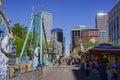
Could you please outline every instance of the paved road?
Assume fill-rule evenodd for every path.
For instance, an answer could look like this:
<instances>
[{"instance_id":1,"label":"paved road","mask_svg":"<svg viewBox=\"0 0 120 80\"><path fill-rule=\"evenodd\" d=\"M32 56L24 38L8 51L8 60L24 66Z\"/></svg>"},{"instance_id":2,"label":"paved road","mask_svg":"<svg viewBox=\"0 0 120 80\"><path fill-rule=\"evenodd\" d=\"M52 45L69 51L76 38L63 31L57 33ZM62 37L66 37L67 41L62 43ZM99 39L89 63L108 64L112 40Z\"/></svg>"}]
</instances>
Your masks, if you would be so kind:
<instances>
[{"instance_id":1,"label":"paved road","mask_svg":"<svg viewBox=\"0 0 120 80\"><path fill-rule=\"evenodd\" d=\"M44 71L43 78L43 80L85 80L85 75L84 71L81 71L77 68L70 66L72 67L61 66L63 67L45 67L43 71Z\"/></svg>"},{"instance_id":2,"label":"paved road","mask_svg":"<svg viewBox=\"0 0 120 80\"><path fill-rule=\"evenodd\" d=\"M71 66L63 66L59 67L57 66L55 67L44 67L43 72L43 79L41 80L86 80L85 73L85 71L79 69L79 68ZM90 74L90 79L88 80L99 80L98 75L97 77L96 71L92 70Z\"/></svg>"}]
</instances>

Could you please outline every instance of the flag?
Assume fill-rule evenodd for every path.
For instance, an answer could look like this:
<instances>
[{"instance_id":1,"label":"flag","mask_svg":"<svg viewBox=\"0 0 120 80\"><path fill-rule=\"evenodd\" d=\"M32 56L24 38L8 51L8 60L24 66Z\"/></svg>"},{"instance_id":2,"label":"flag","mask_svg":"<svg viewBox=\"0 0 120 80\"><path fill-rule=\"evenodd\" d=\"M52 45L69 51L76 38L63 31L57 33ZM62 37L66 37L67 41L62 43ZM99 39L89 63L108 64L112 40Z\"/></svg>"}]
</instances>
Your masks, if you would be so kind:
<instances>
[{"instance_id":1,"label":"flag","mask_svg":"<svg viewBox=\"0 0 120 80\"><path fill-rule=\"evenodd\" d=\"M42 7L42 12L44 9L44 5L40 6Z\"/></svg>"},{"instance_id":2,"label":"flag","mask_svg":"<svg viewBox=\"0 0 120 80\"><path fill-rule=\"evenodd\" d=\"M11 22L11 21L7 16L6 19L8 23Z\"/></svg>"},{"instance_id":3,"label":"flag","mask_svg":"<svg viewBox=\"0 0 120 80\"><path fill-rule=\"evenodd\" d=\"M6 5L3 6L4 10L6 10Z\"/></svg>"},{"instance_id":4,"label":"flag","mask_svg":"<svg viewBox=\"0 0 120 80\"><path fill-rule=\"evenodd\" d=\"M83 44L81 42L80 45L81 51L84 50Z\"/></svg>"},{"instance_id":5,"label":"flag","mask_svg":"<svg viewBox=\"0 0 120 80\"><path fill-rule=\"evenodd\" d=\"M10 34L12 32L12 28L10 28Z\"/></svg>"},{"instance_id":6,"label":"flag","mask_svg":"<svg viewBox=\"0 0 120 80\"><path fill-rule=\"evenodd\" d=\"M34 11L35 6L34 8L34 4L32 7L32 12ZM31 16L31 20L33 17L33 12L32 13Z\"/></svg>"},{"instance_id":7,"label":"flag","mask_svg":"<svg viewBox=\"0 0 120 80\"><path fill-rule=\"evenodd\" d=\"M0 7L2 4L2 0L0 0Z\"/></svg>"},{"instance_id":8,"label":"flag","mask_svg":"<svg viewBox=\"0 0 120 80\"><path fill-rule=\"evenodd\" d=\"M34 4L32 7L32 10L34 10L35 6L34 8Z\"/></svg>"},{"instance_id":9,"label":"flag","mask_svg":"<svg viewBox=\"0 0 120 80\"><path fill-rule=\"evenodd\" d=\"M97 38L93 37L89 39L89 44L95 44L96 39Z\"/></svg>"}]
</instances>

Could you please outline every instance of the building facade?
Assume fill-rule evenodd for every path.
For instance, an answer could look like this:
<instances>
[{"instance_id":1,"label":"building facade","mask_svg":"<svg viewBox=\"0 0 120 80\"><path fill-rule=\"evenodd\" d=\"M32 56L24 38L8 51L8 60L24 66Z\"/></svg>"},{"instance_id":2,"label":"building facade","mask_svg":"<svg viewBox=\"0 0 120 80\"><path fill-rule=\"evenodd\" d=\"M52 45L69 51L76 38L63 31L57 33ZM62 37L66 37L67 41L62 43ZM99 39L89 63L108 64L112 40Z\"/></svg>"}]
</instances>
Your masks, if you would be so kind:
<instances>
[{"instance_id":1,"label":"building facade","mask_svg":"<svg viewBox=\"0 0 120 80\"><path fill-rule=\"evenodd\" d=\"M42 11L43 12L38 13L41 14L42 14L43 18L44 26L46 35L47 41L50 41L51 40L51 36L52 24L52 14L51 13ZM44 38L44 37L43 36L43 38Z\"/></svg>"},{"instance_id":2,"label":"building facade","mask_svg":"<svg viewBox=\"0 0 120 80\"><path fill-rule=\"evenodd\" d=\"M116 3L114 7L110 10L108 14L109 18L109 22L108 20L109 24L109 39L111 42L112 43L116 45L120 46L120 1L117 2L119 3Z\"/></svg>"},{"instance_id":3,"label":"building facade","mask_svg":"<svg viewBox=\"0 0 120 80\"><path fill-rule=\"evenodd\" d=\"M107 41L109 37L108 36L108 14L106 13L97 13L96 18L96 29L99 29L100 33L100 42L106 42Z\"/></svg>"},{"instance_id":4,"label":"building facade","mask_svg":"<svg viewBox=\"0 0 120 80\"><path fill-rule=\"evenodd\" d=\"M81 39L81 31L87 28L85 27L87 26L81 25L79 26L73 27L71 30L71 39L70 50L70 54L72 52L75 47L79 47L80 43L78 41L82 40ZM76 43L76 41L77 41L77 42Z\"/></svg>"},{"instance_id":5,"label":"building facade","mask_svg":"<svg viewBox=\"0 0 120 80\"><path fill-rule=\"evenodd\" d=\"M82 30L82 34L81 35L82 42L89 42L90 38L95 37L96 41L100 42L99 41L100 33L99 34L99 29L84 29L86 30Z\"/></svg>"},{"instance_id":6,"label":"building facade","mask_svg":"<svg viewBox=\"0 0 120 80\"><path fill-rule=\"evenodd\" d=\"M63 30L59 28L54 28L56 29L52 29L51 34L52 32L52 37L53 47L54 53L58 54L59 55L64 55L64 43Z\"/></svg>"}]
</instances>

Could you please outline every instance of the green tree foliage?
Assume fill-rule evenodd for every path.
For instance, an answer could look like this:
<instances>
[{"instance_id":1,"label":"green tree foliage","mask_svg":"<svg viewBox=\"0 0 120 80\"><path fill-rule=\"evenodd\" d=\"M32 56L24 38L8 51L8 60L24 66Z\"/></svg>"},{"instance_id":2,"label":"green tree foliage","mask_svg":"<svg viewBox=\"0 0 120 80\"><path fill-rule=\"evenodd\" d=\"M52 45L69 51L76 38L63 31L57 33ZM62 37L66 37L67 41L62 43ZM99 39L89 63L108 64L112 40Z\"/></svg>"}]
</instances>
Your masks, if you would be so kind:
<instances>
[{"instance_id":1,"label":"green tree foliage","mask_svg":"<svg viewBox=\"0 0 120 80\"><path fill-rule=\"evenodd\" d=\"M19 24L20 23L17 23L12 27L13 33L14 34L18 35L16 36L18 37L25 38L27 33L28 28L24 26Z\"/></svg>"},{"instance_id":2,"label":"green tree foliage","mask_svg":"<svg viewBox=\"0 0 120 80\"><path fill-rule=\"evenodd\" d=\"M46 46L45 41L42 41L42 46L43 44L42 48L44 53L47 53L47 49Z\"/></svg>"},{"instance_id":3,"label":"green tree foliage","mask_svg":"<svg viewBox=\"0 0 120 80\"><path fill-rule=\"evenodd\" d=\"M18 23L17 23L13 26L12 31L13 29L13 34L16 34L18 38L19 37L22 37L22 26Z\"/></svg>"},{"instance_id":4,"label":"green tree foliage","mask_svg":"<svg viewBox=\"0 0 120 80\"><path fill-rule=\"evenodd\" d=\"M49 54L50 54L54 52L53 49L53 45L52 41L49 41L48 44L49 50Z\"/></svg>"},{"instance_id":5,"label":"green tree foliage","mask_svg":"<svg viewBox=\"0 0 120 80\"><path fill-rule=\"evenodd\" d=\"M51 48L52 48L52 41L49 41L48 43L48 47Z\"/></svg>"},{"instance_id":6,"label":"green tree foliage","mask_svg":"<svg viewBox=\"0 0 120 80\"><path fill-rule=\"evenodd\" d=\"M48 54L47 51L47 47L45 43L45 41L43 41L43 52ZM49 41L48 44L48 49L51 48L52 48L52 41ZM49 53L50 53L50 52L49 51Z\"/></svg>"},{"instance_id":7,"label":"green tree foliage","mask_svg":"<svg viewBox=\"0 0 120 80\"><path fill-rule=\"evenodd\" d=\"M14 43L16 47L16 56L20 56L20 53L23 46L24 40L24 39L17 37Z\"/></svg>"},{"instance_id":8,"label":"green tree foliage","mask_svg":"<svg viewBox=\"0 0 120 80\"><path fill-rule=\"evenodd\" d=\"M74 54L79 53L80 49L79 47L75 47L73 50L72 54Z\"/></svg>"},{"instance_id":9,"label":"green tree foliage","mask_svg":"<svg viewBox=\"0 0 120 80\"><path fill-rule=\"evenodd\" d=\"M19 56L20 56L21 51L26 37L28 30L28 28L19 24L20 23L17 23L13 26L12 31L13 29L13 34L17 35L17 37L14 43L16 47L16 55ZM33 32L30 32L27 43L25 49L24 53L26 53L26 52L28 53L23 55L28 55L29 56L30 49L31 47L34 48L37 46L34 44L38 44L39 47L40 45L40 40L39 38L37 42L36 43L37 38L36 40L35 36L33 36ZM42 46L43 44L43 52L48 54L47 51L46 44L44 40ZM52 43L50 40L48 43L48 48L52 48Z\"/></svg>"},{"instance_id":10,"label":"green tree foliage","mask_svg":"<svg viewBox=\"0 0 120 80\"><path fill-rule=\"evenodd\" d=\"M16 23L12 28L12 30L13 34L17 35L17 38L16 38L14 43L16 47L16 55L19 56L20 56L20 55L24 42L25 39L27 34L28 28L19 24L20 23ZM29 50L30 46L30 44L32 36L32 32L31 32L28 38L27 44L26 45L25 52ZM25 53L24 55L26 55Z\"/></svg>"}]
</instances>

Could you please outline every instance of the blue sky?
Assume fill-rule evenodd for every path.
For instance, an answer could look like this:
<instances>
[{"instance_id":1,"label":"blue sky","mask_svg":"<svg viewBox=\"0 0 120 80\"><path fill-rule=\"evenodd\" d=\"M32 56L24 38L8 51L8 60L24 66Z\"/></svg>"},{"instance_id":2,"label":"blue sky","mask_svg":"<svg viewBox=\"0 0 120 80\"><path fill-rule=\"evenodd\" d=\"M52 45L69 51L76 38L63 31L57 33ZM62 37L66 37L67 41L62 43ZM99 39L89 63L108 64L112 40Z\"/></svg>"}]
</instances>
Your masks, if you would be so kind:
<instances>
[{"instance_id":1,"label":"blue sky","mask_svg":"<svg viewBox=\"0 0 120 80\"><path fill-rule=\"evenodd\" d=\"M44 11L45 11L49 12L53 14L53 28L59 28L63 29L65 38L66 38L66 53L68 56L69 52L69 45L71 40L70 39L70 31L73 26L84 25L86 25L88 29L89 28L95 28L95 16L97 12L109 12L110 10L115 4L118 0L3 0L3 5L6 5L7 7L5 13L5 15L11 19L12 21L10 25L11 26L16 23L18 22L23 25L28 26L29 26L30 22L31 15L32 11L32 7L34 4L35 8L34 13L37 13L41 11L41 6L44 5Z\"/></svg>"}]
</instances>

